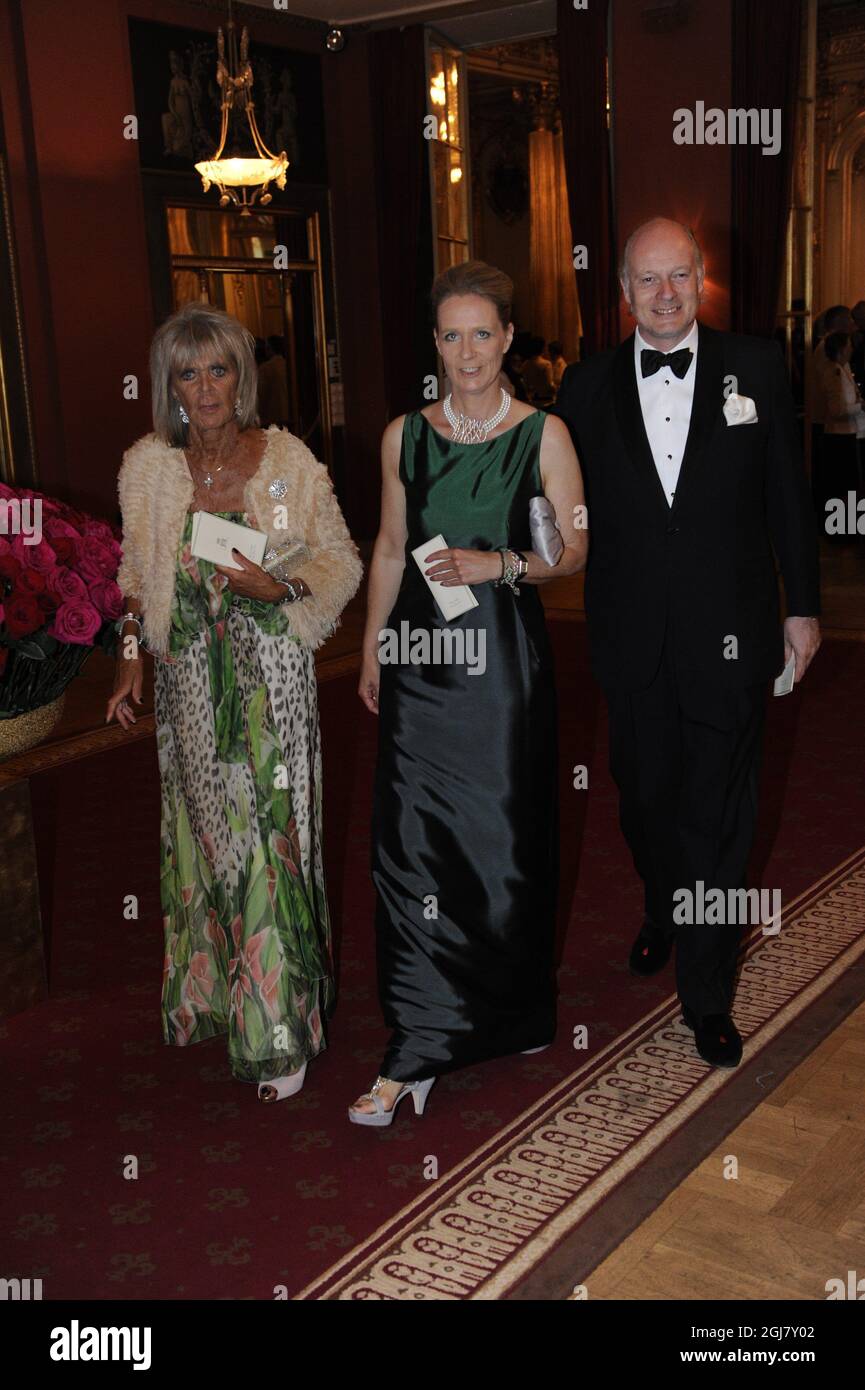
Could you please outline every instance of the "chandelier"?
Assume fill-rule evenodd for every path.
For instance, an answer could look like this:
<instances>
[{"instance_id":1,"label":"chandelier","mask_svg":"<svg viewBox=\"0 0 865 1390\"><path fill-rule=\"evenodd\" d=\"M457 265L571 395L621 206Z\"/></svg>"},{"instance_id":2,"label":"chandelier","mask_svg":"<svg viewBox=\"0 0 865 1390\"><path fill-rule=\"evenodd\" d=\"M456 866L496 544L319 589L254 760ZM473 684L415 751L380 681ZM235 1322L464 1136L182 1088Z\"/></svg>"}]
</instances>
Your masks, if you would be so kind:
<instances>
[{"instance_id":1,"label":"chandelier","mask_svg":"<svg viewBox=\"0 0 865 1390\"><path fill-rule=\"evenodd\" d=\"M217 80L221 93L221 128L218 148L212 158L195 164L195 168L200 173L205 194L214 184L220 191L220 207L233 205L241 210L241 216L248 216L255 203L266 206L273 200L268 186L273 181L279 189L284 189L288 164L285 151L276 156L266 147L258 129L252 96L253 74L248 55L248 31L245 25L242 29L239 48L229 0L229 15L227 23L227 63L225 35L219 27L217 38ZM233 111L239 121L245 116L255 153L247 157L223 157Z\"/></svg>"}]
</instances>

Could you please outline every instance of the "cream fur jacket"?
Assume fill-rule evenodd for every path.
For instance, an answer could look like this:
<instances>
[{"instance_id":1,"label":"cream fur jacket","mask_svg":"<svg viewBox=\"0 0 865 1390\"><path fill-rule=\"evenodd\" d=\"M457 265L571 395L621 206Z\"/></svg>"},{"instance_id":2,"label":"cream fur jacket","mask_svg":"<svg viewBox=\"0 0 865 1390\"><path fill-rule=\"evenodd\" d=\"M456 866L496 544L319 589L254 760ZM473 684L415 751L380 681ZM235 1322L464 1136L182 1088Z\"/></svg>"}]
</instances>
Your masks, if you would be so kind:
<instances>
[{"instance_id":1,"label":"cream fur jacket","mask_svg":"<svg viewBox=\"0 0 865 1390\"><path fill-rule=\"evenodd\" d=\"M311 557L294 568L291 576L304 579L312 595L284 606L291 632L312 649L319 647L337 626L340 614L359 586L363 566L337 503L327 470L301 441L287 431L270 426L261 465L245 486L244 507L251 524L267 533L270 547L284 546L287 541L304 541ZM116 580L126 598L137 597L141 605L144 646L158 656L167 655L178 549L195 487L181 449L168 446L152 433L142 437L125 452L118 476L118 492L123 521L122 559Z\"/></svg>"}]
</instances>

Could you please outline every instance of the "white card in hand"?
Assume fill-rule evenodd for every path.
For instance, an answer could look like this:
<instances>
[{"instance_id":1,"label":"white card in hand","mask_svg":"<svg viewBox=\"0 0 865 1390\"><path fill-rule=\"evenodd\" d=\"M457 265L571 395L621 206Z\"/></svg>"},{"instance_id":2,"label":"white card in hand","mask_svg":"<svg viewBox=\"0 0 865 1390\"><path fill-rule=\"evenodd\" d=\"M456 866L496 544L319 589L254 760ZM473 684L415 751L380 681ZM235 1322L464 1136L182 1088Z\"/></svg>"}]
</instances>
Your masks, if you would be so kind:
<instances>
[{"instance_id":1,"label":"white card in hand","mask_svg":"<svg viewBox=\"0 0 865 1390\"><path fill-rule=\"evenodd\" d=\"M235 548L253 563L260 565L267 546L267 535L263 532L205 511L197 511L193 516L191 547L192 556L205 559L225 567L239 570L241 566L232 560L231 549Z\"/></svg>"},{"instance_id":2,"label":"white card in hand","mask_svg":"<svg viewBox=\"0 0 865 1390\"><path fill-rule=\"evenodd\" d=\"M443 616L449 620L457 617L479 605L469 585L445 586L439 581L428 577L426 573L426 558L429 553L448 548L444 536L440 534L415 549L411 552L423 575Z\"/></svg>"},{"instance_id":3,"label":"white card in hand","mask_svg":"<svg viewBox=\"0 0 865 1390\"><path fill-rule=\"evenodd\" d=\"M790 658L785 665L784 669L780 675L775 679L773 690L775 696L780 696L791 692L794 686L795 670L795 652L792 652Z\"/></svg>"}]
</instances>

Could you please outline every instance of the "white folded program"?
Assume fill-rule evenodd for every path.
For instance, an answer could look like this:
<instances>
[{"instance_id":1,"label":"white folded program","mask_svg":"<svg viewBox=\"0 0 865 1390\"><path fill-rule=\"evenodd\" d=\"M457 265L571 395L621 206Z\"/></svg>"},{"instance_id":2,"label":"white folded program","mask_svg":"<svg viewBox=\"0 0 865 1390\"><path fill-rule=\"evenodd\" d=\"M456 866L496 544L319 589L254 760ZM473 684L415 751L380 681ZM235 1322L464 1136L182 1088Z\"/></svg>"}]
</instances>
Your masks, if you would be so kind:
<instances>
[{"instance_id":1,"label":"white folded program","mask_svg":"<svg viewBox=\"0 0 865 1390\"><path fill-rule=\"evenodd\" d=\"M205 559L228 568L241 569L239 565L232 559L231 550L235 548L253 563L261 565L269 539L265 533L205 511L199 511L193 514L191 553L194 557Z\"/></svg>"},{"instance_id":2,"label":"white folded program","mask_svg":"<svg viewBox=\"0 0 865 1390\"><path fill-rule=\"evenodd\" d=\"M478 606L478 602L469 585L444 586L440 581L428 577L425 571L426 558L430 553L448 548L444 536L440 534L412 550L412 554L437 604L445 619L451 620Z\"/></svg>"},{"instance_id":3,"label":"white folded program","mask_svg":"<svg viewBox=\"0 0 865 1390\"><path fill-rule=\"evenodd\" d=\"M791 692L793 688L795 679L795 669L796 663L795 652L791 652L791 655L780 675L774 680L773 692L775 696L780 696Z\"/></svg>"}]
</instances>

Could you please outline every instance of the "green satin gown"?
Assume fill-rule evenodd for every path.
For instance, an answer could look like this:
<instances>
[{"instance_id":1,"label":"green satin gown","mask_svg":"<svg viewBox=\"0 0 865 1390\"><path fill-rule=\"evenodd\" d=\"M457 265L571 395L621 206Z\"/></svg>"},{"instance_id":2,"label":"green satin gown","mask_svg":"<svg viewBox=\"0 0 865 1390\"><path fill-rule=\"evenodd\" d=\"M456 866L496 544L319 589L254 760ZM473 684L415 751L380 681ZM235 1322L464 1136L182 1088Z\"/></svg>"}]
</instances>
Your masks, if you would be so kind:
<instances>
[{"instance_id":1,"label":"green satin gown","mask_svg":"<svg viewBox=\"0 0 865 1390\"><path fill-rule=\"evenodd\" d=\"M386 629L403 636L398 659L381 665L378 757L374 793L372 872L377 895L376 930L380 1001L391 1036L380 1074L404 1082L547 1044L555 1032L554 934L558 861L556 703L552 654L537 586L521 584L518 597L507 587L484 583L472 587L479 606L448 622L443 618L410 551L440 532L451 547L530 550L529 498L542 493L538 456L546 414L538 411L485 444L457 444L438 433L419 411L406 416L399 469L406 495L408 535L404 576ZM464 648L439 651L469 660L416 661L405 657L435 655L435 630L463 631Z\"/></svg>"}]
</instances>

